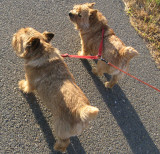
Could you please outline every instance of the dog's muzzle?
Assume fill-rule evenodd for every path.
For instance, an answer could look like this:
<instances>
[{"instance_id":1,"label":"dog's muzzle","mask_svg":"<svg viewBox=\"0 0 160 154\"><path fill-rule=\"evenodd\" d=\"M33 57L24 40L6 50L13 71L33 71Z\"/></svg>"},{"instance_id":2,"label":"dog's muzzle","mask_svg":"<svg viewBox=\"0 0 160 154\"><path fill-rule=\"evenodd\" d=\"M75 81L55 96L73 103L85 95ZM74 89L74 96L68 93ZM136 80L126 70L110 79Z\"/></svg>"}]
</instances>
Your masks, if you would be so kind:
<instances>
[{"instance_id":1,"label":"dog's muzzle","mask_svg":"<svg viewBox=\"0 0 160 154\"><path fill-rule=\"evenodd\" d=\"M74 13L73 15L70 11L69 14L70 19L71 18L74 17Z\"/></svg>"}]
</instances>

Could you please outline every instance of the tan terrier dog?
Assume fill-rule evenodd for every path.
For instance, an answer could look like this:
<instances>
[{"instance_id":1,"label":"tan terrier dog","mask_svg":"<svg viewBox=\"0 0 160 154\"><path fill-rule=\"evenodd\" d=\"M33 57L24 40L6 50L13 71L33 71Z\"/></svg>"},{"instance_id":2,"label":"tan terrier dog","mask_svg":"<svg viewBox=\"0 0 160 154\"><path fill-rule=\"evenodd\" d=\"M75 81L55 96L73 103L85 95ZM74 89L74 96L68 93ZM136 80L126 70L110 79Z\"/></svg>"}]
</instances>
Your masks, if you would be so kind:
<instances>
[{"instance_id":1,"label":"tan terrier dog","mask_svg":"<svg viewBox=\"0 0 160 154\"><path fill-rule=\"evenodd\" d=\"M99 47L102 37L102 29L104 29L104 40L102 58L116 66L125 71L128 71L129 65L130 60L139 53L137 51L131 47L126 47L124 43L117 37L112 29L107 25L107 21L105 17L98 10L94 9L93 8L93 7L95 3L86 3L79 5L75 5L69 14L70 20L74 23L76 28L79 32L81 40L82 47L81 51L78 52L78 55L97 55L98 53ZM105 83L106 88L112 88L118 81L123 75L123 73L102 61L98 61L96 68L93 68L92 71L95 74L101 76L105 73L112 75L112 77L110 81Z\"/></svg>"},{"instance_id":2,"label":"tan terrier dog","mask_svg":"<svg viewBox=\"0 0 160 154\"><path fill-rule=\"evenodd\" d=\"M49 42L50 42L54 35L54 34L47 32L41 33L32 28L23 28L13 35L12 45L17 55L25 60L25 80L19 81L19 88L25 93L37 92L40 98L52 112L54 120L54 125L55 133L57 140L55 144L54 149L59 151L64 152L69 145L71 136L80 135L87 125L90 120L96 117L99 111L98 108L91 106L88 100L84 94L81 90L76 84L72 74L69 72L68 68L60 54L58 49L54 48Z\"/></svg>"}]
</instances>

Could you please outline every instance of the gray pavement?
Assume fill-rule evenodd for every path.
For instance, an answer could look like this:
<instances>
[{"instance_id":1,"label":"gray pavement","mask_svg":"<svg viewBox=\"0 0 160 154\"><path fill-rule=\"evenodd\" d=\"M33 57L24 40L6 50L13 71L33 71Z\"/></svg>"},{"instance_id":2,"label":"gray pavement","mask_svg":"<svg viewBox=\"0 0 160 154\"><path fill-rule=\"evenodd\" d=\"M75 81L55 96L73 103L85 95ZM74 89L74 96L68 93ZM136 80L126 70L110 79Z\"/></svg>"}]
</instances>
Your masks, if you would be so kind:
<instances>
[{"instance_id":1,"label":"gray pavement","mask_svg":"<svg viewBox=\"0 0 160 154\"><path fill-rule=\"evenodd\" d=\"M80 48L80 39L77 32L68 17L68 12L72 9L72 5L87 2L83 0L11 0L0 0L0 32L1 36L0 43L0 129L0 153L30 153L41 154L58 153L53 150L53 146L55 142L54 134L52 130L53 126L52 119L52 115L48 109L38 100L32 95L25 95L19 91L17 84L19 80L24 78L23 61L17 58L11 47L11 42L12 36L19 28L29 26L34 28L42 32L46 30L56 33L52 43L54 46L60 49L61 53L66 53L75 54ZM84 92L92 104L96 106L100 109L100 113L97 119L91 123L88 129L86 129L82 135L71 139L71 144L67 150L68 154L83 154L87 153L104 154L112 153L129 154L156 154L160 153L160 93L150 88L127 76L122 80L111 90L106 89L103 84L106 79L111 78L107 75L99 78L91 73L91 66L96 63L92 60L66 59L65 60L76 80L76 82ZM132 46L139 51L140 56L132 60L129 72L142 80L151 84L160 89L160 72L156 67L151 58L145 43L131 26L128 18L124 11L124 3L120 0L95 0L96 3L95 8L99 9L106 17L110 26L114 29L115 33L128 45Z\"/></svg>"}]
</instances>

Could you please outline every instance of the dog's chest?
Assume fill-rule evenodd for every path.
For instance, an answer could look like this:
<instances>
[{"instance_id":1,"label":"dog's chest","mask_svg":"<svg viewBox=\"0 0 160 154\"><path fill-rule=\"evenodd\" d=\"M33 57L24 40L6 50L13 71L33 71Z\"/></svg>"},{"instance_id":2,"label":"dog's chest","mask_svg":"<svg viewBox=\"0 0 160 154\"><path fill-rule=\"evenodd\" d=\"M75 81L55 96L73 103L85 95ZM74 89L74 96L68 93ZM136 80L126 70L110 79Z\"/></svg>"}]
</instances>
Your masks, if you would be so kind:
<instances>
[{"instance_id":1,"label":"dog's chest","mask_svg":"<svg viewBox=\"0 0 160 154\"><path fill-rule=\"evenodd\" d=\"M86 52L91 54L95 54L96 53L97 55L99 47L101 39L99 37L91 36L90 37L86 37L82 38L82 47L85 51Z\"/></svg>"}]
</instances>

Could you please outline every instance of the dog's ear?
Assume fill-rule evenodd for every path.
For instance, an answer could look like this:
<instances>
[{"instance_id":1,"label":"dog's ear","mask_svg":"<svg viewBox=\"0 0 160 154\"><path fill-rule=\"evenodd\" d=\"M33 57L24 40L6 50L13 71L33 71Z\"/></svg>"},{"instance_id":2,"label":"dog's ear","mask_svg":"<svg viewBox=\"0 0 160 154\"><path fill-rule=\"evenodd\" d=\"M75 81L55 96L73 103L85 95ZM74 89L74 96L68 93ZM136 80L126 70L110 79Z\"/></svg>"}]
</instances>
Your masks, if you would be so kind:
<instances>
[{"instance_id":1,"label":"dog's ear","mask_svg":"<svg viewBox=\"0 0 160 154\"><path fill-rule=\"evenodd\" d=\"M26 58L30 57L31 54L35 52L30 52L36 50L40 45L40 39L35 37L31 37L33 38L30 38L27 42L23 53L21 54L20 55L21 58Z\"/></svg>"},{"instance_id":2,"label":"dog's ear","mask_svg":"<svg viewBox=\"0 0 160 154\"><path fill-rule=\"evenodd\" d=\"M87 6L92 9L95 4L95 2L91 3L86 3Z\"/></svg>"},{"instance_id":3,"label":"dog's ear","mask_svg":"<svg viewBox=\"0 0 160 154\"><path fill-rule=\"evenodd\" d=\"M31 48L33 50L37 49L39 47L40 43L40 39L36 37L31 37L33 38L30 38L26 45L26 48Z\"/></svg>"},{"instance_id":4,"label":"dog's ear","mask_svg":"<svg viewBox=\"0 0 160 154\"><path fill-rule=\"evenodd\" d=\"M43 31L43 36L44 34L47 39L47 42L50 42L54 36L54 34L50 32L45 31L44 33Z\"/></svg>"},{"instance_id":5,"label":"dog's ear","mask_svg":"<svg viewBox=\"0 0 160 154\"><path fill-rule=\"evenodd\" d=\"M94 19L95 15L96 17L97 11L96 9L92 9L90 12L90 17L89 15L90 20Z\"/></svg>"}]
</instances>

